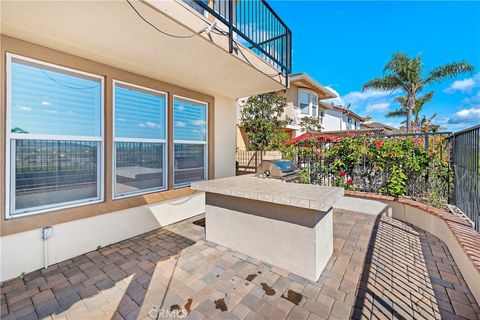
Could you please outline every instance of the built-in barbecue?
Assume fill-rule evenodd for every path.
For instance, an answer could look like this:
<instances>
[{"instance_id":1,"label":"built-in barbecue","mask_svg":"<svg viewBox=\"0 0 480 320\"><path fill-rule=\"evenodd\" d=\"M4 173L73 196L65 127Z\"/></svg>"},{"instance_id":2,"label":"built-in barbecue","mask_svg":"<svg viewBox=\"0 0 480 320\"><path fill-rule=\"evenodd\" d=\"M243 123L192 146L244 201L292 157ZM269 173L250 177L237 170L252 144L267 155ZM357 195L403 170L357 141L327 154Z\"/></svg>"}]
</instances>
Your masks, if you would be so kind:
<instances>
[{"instance_id":1,"label":"built-in barbecue","mask_svg":"<svg viewBox=\"0 0 480 320\"><path fill-rule=\"evenodd\" d=\"M260 165L257 170L257 175L258 177L279 179L288 182L299 182L300 177L298 168L292 161L288 160L264 160Z\"/></svg>"}]
</instances>

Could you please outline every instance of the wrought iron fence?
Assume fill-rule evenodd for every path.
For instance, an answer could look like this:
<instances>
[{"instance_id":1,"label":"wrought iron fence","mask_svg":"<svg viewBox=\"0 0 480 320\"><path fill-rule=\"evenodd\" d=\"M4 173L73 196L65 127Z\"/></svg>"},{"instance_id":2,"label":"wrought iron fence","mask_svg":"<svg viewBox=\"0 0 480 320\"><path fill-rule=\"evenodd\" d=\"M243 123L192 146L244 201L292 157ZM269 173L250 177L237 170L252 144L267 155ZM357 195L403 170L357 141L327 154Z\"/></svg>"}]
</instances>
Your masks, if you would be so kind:
<instances>
[{"instance_id":1,"label":"wrought iron fence","mask_svg":"<svg viewBox=\"0 0 480 320\"><path fill-rule=\"evenodd\" d=\"M479 170L480 166L480 125L473 127L453 134L449 139L451 146L451 158L454 175L453 192L453 203L473 222L475 230L480 231L480 174Z\"/></svg>"},{"instance_id":2,"label":"wrought iron fence","mask_svg":"<svg viewBox=\"0 0 480 320\"><path fill-rule=\"evenodd\" d=\"M320 142L315 145L314 150L307 148L299 148L294 158L299 167L305 169L303 179L310 183L331 186L342 186L360 191L387 194L389 181L394 173L395 162L384 163L380 166L376 159L372 159L366 152L360 155L359 160L349 167L339 176L338 166L340 159L333 157L325 156L328 149L339 142ZM452 171L448 162L448 148L447 137L450 132L435 133L399 134L379 136L369 136L365 138L370 141L381 140L383 141L413 139L418 146L416 150L411 150L411 157L419 156L422 150L422 170L415 168L403 168L404 173L407 177L404 195L419 200L440 205L445 204L450 201L453 181ZM355 140L363 137L354 137Z\"/></svg>"},{"instance_id":3,"label":"wrought iron fence","mask_svg":"<svg viewBox=\"0 0 480 320\"><path fill-rule=\"evenodd\" d=\"M241 55L245 55L235 43L240 43L248 47L258 55L268 62L278 68L287 75L291 72L292 33L287 26L273 10L265 0L244 0L240 1L230 0L216 0L212 2L207 0L194 0L197 10L201 8L217 19L228 31L230 47L230 53L237 49Z\"/></svg>"},{"instance_id":4,"label":"wrought iron fence","mask_svg":"<svg viewBox=\"0 0 480 320\"><path fill-rule=\"evenodd\" d=\"M278 151L256 151L236 150L236 171L237 175L239 175L251 173L255 173L258 167L263 160L275 160L282 159L282 153Z\"/></svg>"}]
</instances>

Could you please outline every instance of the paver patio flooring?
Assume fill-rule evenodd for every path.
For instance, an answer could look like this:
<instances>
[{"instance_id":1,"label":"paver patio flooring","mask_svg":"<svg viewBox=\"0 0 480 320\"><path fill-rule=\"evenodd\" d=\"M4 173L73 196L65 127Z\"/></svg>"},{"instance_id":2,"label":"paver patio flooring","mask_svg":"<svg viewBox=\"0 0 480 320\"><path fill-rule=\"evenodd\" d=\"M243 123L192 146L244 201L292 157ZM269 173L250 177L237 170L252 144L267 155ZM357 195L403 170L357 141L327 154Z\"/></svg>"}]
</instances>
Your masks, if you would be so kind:
<instances>
[{"instance_id":1,"label":"paver patio flooring","mask_svg":"<svg viewBox=\"0 0 480 320\"><path fill-rule=\"evenodd\" d=\"M200 216L117 243L63 262L9 281L2 285L1 305L2 319L31 319L42 318L65 319L160 319L173 315L195 319L346 319L351 317L355 319L480 319L480 310L445 245L432 235L419 229L385 216L377 219L372 216L334 213L334 253L318 282L314 283L275 267L204 240L204 229L198 221Z\"/></svg>"}]
</instances>

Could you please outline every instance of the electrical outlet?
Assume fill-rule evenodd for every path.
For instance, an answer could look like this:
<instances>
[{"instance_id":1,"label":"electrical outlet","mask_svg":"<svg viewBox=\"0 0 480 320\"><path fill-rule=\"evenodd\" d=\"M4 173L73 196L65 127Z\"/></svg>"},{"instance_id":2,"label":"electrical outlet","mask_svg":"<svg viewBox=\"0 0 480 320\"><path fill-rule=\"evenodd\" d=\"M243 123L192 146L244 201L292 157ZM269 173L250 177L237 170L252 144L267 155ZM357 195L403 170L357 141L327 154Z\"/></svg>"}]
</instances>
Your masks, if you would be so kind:
<instances>
[{"instance_id":1,"label":"electrical outlet","mask_svg":"<svg viewBox=\"0 0 480 320\"><path fill-rule=\"evenodd\" d=\"M45 227L44 229L43 227L42 234L42 238L45 240L49 238L53 235L53 228L51 227Z\"/></svg>"}]
</instances>

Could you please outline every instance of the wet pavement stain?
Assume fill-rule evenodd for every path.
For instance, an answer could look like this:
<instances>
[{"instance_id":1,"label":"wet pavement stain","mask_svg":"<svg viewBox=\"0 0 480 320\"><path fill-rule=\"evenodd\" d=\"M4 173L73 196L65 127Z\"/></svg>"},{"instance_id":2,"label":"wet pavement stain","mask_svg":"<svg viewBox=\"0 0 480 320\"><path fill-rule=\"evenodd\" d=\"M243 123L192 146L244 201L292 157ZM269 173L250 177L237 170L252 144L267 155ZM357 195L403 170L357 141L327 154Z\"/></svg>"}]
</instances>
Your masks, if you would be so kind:
<instances>
[{"instance_id":1,"label":"wet pavement stain","mask_svg":"<svg viewBox=\"0 0 480 320\"><path fill-rule=\"evenodd\" d=\"M284 293L281 297L297 305L300 303L303 297L303 295L299 293L292 290L288 290L287 295L286 297Z\"/></svg>"},{"instance_id":2,"label":"wet pavement stain","mask_svg":"<svg viewBox=\"0 0 480 320\"><path fill-rule=\"evenodd\" d=\"M191 311L191 306L193 301L190 297L190 299L188 299L186 305L185 303L184 308L187 312L188 315Z\"/></svg>"},{"instance_id":3,"label":"wet pavement stain","mask_svg":"<svg viewBox=\"0 0 480 320\"><path fill-rule=\"evenodd\" d=\"M276 292L275 289L274 289L266 284L267 283L261 283L262 288L265 292L266 295L270 296L275 295Z\"/></svg>"},{"instance_id":4,"label":"wet pavement stain","mask_svg":"<svg viewBox=\"0 0 480 320\"><path fill-rule=\"evenodd\" d=\"M247 281L252 282L257 276L257 274L249 274L246 278Z\"/></svg>"},{"instance_id":5,"label":"wet pavement stain","mask_svg":"<svg viewBox=\"0 0 480 320\"><path fill-rule=\"evenodd\" d=\"M262 271L257 271L258 274L262 274Z\"/></svg>"},{"instance_id":6,"label":"wet pavement stain","mask_svg":"<svg viewBox=\"0 0 480 320\"><path fill-rule=\"evenodd\" d=\"M170 311L178 310L180 315L182 313L181 310L180 306L176 304L170 306Z\"/></svg>"},{"instance_id":7,"label":"wet pavement stain","mask_svg":"<svg viewBox=\"0 0 480 320\"><path fill-rule=\"evenodd\" d=\"M220 298L222 299L219 299L215 301L214 300L215 306L216 309L220 309L223 312L227 311L228 309L226 304L224 298Z\"/></svg>"}]
</instances>

